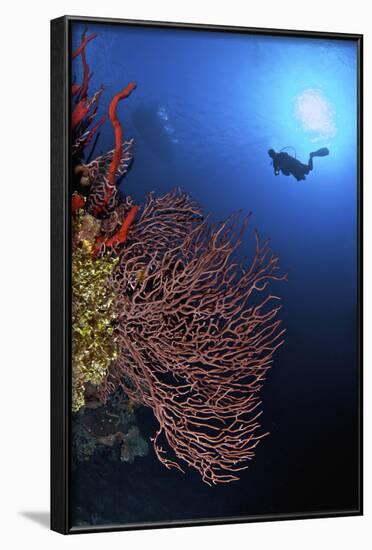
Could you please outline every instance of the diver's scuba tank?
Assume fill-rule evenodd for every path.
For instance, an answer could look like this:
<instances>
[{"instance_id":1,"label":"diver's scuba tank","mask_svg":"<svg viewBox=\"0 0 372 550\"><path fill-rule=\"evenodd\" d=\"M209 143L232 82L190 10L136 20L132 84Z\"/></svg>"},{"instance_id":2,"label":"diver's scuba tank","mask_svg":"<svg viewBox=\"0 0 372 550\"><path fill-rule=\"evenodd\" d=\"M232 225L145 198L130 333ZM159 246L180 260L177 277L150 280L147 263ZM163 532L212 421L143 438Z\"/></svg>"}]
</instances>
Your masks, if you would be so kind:
<instances>
[{"instance_id":1,"label":"diver's scuba tank","mask_svg":"<svg viewBox=\"0 0 372 550\"><path fill-rule=\"evenodd\" d=\"M329 154L329 149L325 147L323 147L314 152L310 153L310 156L313 157L321 157L328 156Z\"/></svg>"},{"instance_id":2,"label":"diver's scuba tank","mask_svg":"<svg viewBox=\"0 0 372 550\"><path fill-rule=\"evenodd\" d=\"M291 149L294 153L294 158L297 158L296 149L292 146L286 146L281 149L280 148L280 152L287 151L285 150Z\"/></svg>"}]
</instances>

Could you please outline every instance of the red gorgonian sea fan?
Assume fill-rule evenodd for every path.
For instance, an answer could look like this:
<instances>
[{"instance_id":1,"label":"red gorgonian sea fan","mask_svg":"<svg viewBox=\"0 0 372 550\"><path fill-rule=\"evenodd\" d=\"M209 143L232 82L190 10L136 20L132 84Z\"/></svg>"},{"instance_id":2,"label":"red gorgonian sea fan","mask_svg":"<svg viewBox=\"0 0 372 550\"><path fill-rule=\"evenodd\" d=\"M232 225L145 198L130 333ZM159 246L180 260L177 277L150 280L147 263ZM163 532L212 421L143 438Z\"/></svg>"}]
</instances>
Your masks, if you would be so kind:
<instances>
[{"instance_id":1,"label":"red gorgonian sea fan","mask_svg":"<svg viewBox=\"0 0 372 550\"><path fill-rule=\"evenodd\" d=\"M248 266L238 263L234 257L248 222L239 223L238 214L213 229L203 219L197 206L186 194L176 191L158 199L150 195L141 217L132 227L125 246L120 252L120 261L113 274L113 283L117 297L118 322L116 332L119 349L119 359L111 365L108 376L100 389L103 398L120 385L133 401L150 407L160 424L153 440L156 456L168 468L175 467L184 472L184 463L199 471L204 481L209 484L224 483L239 479L237 473L247 467L247 461L253 458L255 448L265 434L259 432L260 403L259 392L276 350L283 342L284 331L278 318L279 298L266 292L270 282L287 278L279 273L278 257L270 252L269 240L261 243L256 234L256 248L252 261Z\"/></svg>"}]
</instances>

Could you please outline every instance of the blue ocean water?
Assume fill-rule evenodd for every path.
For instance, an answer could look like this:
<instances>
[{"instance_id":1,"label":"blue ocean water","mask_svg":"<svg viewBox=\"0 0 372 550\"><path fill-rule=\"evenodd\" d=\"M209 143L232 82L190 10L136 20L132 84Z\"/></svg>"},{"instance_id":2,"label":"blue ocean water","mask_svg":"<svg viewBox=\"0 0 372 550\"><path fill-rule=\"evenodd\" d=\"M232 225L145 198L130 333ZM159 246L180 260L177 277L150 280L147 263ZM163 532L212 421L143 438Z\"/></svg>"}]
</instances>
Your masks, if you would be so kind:
<instances>
[{"instance_id":1,"label":"blue ocean water","mask_svg":"<svg viewBox=\"0 0 372 550\"><path fill-rule=\"evenodd\" d=\"M252 214L251 229L257 229L263 237L269 237L289 280L274 287L283 300L282 318L286 329L286 343L277 354L263 392L263 428L271 433L258 447L256 458L237 484L209 489L192 471L185 476L165 470L152 455L128 466L92 464L89 471L81 471L75 478L75 500L104 523L319 511L325 512L356 507L357 492L357 48L353 41L255 35L100 24L90 24L88 30L98 35L86 48L87 61L93 74L88 85L91 93L103 83L105 90L100 102L100 114L107 112L111 98L132 80L138 84L134 93L117 107L125 138L136 138L135 163L123 181L122 190L141 204L149 190L161 194L180 186L198 202L213 221L220 221L236 210ZM267 149L285 150L307 164L309 153L327 145L331 155L314 159L314 169L303 182L283 174L275 177ZM115 138L108 120L102 128L95 155L113 148ZM72 50L78 47L85 25L75 23L72 32ZM250 230L239 254L252 255L253 238ZM79 59L72 66L72 77L81 83L83 70ZM143 421L151 435L156 425L144 411ZM99 503L94 496L94 487L101 472L100 488Z\"/></svg>"}]
</instances>

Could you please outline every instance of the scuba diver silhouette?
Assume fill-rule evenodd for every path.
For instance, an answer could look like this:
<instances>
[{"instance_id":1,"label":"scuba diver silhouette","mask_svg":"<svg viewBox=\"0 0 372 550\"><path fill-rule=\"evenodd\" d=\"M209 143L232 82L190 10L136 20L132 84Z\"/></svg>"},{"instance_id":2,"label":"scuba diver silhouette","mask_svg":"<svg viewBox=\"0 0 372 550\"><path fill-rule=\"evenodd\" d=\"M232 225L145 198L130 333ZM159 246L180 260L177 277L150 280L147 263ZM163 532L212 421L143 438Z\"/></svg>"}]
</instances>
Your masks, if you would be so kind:
<instances>
[{"instance_id":1,"label":"scuba diver silhouette","mask_svg":"<svg viewBox=\"0 0 372 550\"><path fill-rule=\"evenodd\" d=\"M283 151L283 149L278 153L271 149L269 149L268 153L271 158L274 169L274 174L277 176L281 173L286 176L293 175L297 181L306 180L305 175L308 175L313 169L313 157L321 157L329 155L329 149L324 147L316 151L310 153L308 164L303 164L296 158Z\"/></svg>"}]
</instances>

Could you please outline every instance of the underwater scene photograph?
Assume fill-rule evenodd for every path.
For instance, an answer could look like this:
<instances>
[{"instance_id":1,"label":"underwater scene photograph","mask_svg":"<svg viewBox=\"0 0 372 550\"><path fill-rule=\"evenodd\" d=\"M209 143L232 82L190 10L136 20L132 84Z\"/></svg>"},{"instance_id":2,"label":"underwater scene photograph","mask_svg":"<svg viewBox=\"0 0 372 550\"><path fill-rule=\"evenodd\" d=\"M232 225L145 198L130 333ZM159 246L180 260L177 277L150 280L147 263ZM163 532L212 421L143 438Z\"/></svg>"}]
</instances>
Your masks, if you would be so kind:
<instances>
[{"instance_id":1,"label":"underwater scene photograph","mask_svg":"<svg viewBox=\"0 0 372 550\"><path fill-rule=\"evenodd\" d=\"M345 38L242 32L75 20L70 25L70 51L71 353L69 523L74 530L142 525L163 525L356 513L359 507L358 192L358 41Z\"/></svg>"}]
</instances>

